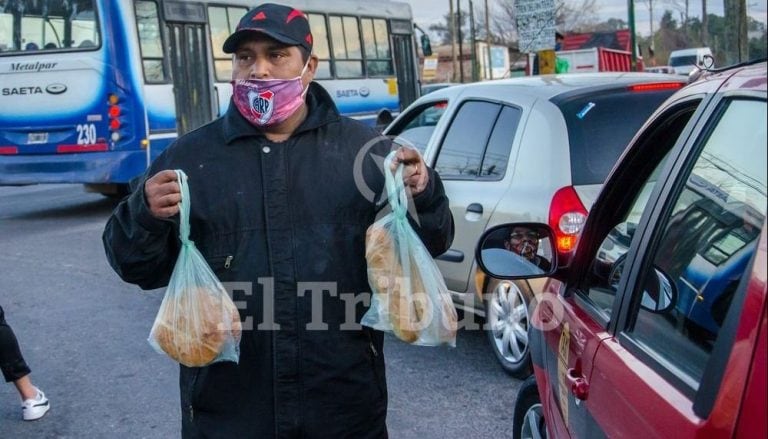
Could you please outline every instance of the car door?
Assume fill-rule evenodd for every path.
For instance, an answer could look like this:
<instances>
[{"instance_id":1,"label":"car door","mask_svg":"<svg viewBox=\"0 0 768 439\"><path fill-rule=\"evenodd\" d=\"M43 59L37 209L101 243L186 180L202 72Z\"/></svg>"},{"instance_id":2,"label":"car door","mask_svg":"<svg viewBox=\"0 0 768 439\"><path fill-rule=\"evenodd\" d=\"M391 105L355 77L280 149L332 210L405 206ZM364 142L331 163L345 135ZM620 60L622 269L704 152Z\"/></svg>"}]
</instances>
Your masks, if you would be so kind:
<instances>
[{"instance_id":1,"label":"car door","mask_svg":"<svg viewBox=\"0 0 768 439\"><path fill-rule=\"evenodd\" d=\"M468 99L461 102L444 135L440 142L434 162L434 168L440 175L450 202L456 232L452 246L446 253L437 257L437 262L450 290L459 293L467 292L474 263L474 249L494 210L509 184L507 173L510 153L522 112L519 108L487 100Z\"/></svg>"},{"instance_id":2,"label":"car door","mask_svg":"<svg viewBox=\"0 0 768 439\"><path fill-rule=\"evenodd\" d=\"M662 437L674 432L676 437L709 437L729 434L738 417L740 396L745 384L748 366L728 364L738 329L746 333L756 332L756 316L764 306L765 290L757 300L757 309L743 306L758 240L766 221L766 95L729 93L704 103L689 137L684 134L652 193L635 231L629 251L612 266L608 276L608 285L615 285L616 296L608 329L611 335L603 339L591 361L584 359L582 369L571 365L590 391L568 423L570 431L580 437ZM743 342L734 355L749 358L752 347ZM693 277L706 279L689 294ZM705 311L690 312L698 304L710 304ZM726 366L737 373L724 380ZM752 327L742 325L742 320L748 313ZM713 269L700 263L701 259L722 269ZM742 263L746 252L749 263Z\"/></svg>"},{"instance_id":3,"label":"car door","mask_svg":"<svg viewBox=\"0 0 768 439\"><path fill-rule=\"evenodd\" d=\"M681 143L690 133L689 123L699 109L702 97L683 99L652 120L633 148L627 151L598 198L590 215L564 291L559 294L548 293L539 298L532 318L534 338L546 341L539 362L545 365L544 370L537 370L537 381L544 384L541 394L550 412L544 415L549 418L556 435L590 438L603 436L602 429L592 414L593 394L600 391L593 382L594 360L600 346L613 338L612 326L619 315L622 296L621 284L623 272L618 269L625 265L644 213L653 208L654 195L663 182L677 143Z\"/></svg>"},{"instance_id":4,"label":"car door","mask_svg":"<svg viewBox=\"0 0 768 439\"><path fill-rule=\"evenodd\" d=\"M689 437L721 434L734 423L738 412L738 399L749 367L741 365L740 378L729 378L729 401L717 400L736 333L752 262L723 270L699 270L698 257L723 265L755 247L766 217L766 96L732 94L697 102L694 97L669 108L627 154L598 201L585 233L585 245L577 254L569 291L562 298L563 318L557 329L546 335L548 348L547 372L552 389L550 397L559 409L559 424L573 436L582 437ZM614 231L631 234L631 247L611 261L598 257L600 250L615 244ZM700 289L698 293L713 296L680 295L695 270L719 288ZM710 320L691 318L691 301L719 303L708 310ZM755 307L743 308L745 313L759 313L764 305L764 290ZM713 420L708 419L716 400L726 409ZM645 150L641 158L632 158L636 150ZM725 215L736 219L723 223Z\"/></svg>"}]
</instances>

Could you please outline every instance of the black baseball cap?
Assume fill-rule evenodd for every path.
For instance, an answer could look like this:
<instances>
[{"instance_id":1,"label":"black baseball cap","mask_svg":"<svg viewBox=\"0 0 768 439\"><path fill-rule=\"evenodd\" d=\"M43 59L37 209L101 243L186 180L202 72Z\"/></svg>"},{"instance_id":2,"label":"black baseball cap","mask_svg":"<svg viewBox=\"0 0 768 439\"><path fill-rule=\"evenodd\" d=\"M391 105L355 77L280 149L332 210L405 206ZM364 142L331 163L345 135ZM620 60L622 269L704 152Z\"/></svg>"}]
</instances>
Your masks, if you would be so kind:
<instances>
[{"instance_id":1,"label":"black baseball cap","mask_svg":"<svg viewBox=\"0 0 768 439\"><path fill-rule=\"evenodd\" d=\"M304 47L311 54L313 41L308 21L304 13L297 9L287 6L269 3L265 3L251 10L242 17L235 31L226 40L223 45L223 52L228 53L234 53L243 39L255 33L261 33L273 39L285 44Z\"/></svg>"}]
</instances>

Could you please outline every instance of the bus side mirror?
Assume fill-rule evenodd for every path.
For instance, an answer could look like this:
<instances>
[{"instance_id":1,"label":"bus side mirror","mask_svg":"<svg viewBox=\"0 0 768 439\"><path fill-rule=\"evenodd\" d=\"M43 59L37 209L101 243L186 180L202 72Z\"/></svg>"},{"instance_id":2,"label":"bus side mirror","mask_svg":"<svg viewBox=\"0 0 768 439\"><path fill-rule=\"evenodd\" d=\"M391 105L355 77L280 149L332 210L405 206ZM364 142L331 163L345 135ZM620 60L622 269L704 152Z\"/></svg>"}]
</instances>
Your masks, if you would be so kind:
<instances>
[{"instance_id":1,"label":"bus side mirror","mask_svg":"<svg viewBox=\"0 0 768 439\"><path fill-rule=\"evenodd\" d=\"M423 54L425 57L433 55L432 54L431 44L429 38L426 34L422 34L421 39L421 45Z\"/></svg>"}]
</instances>

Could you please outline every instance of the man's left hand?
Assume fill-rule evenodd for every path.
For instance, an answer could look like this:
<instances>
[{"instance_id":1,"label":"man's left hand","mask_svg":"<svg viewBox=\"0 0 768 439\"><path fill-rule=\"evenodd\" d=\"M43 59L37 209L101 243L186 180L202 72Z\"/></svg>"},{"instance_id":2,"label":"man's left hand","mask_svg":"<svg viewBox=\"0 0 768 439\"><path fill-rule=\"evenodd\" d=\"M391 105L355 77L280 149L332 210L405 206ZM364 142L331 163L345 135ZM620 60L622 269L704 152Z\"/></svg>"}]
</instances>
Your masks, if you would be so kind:
<instances>
[{"instance_id":1,"label":"man's left hand","mask_svg":"<svg viewBox=\"0 0 768 439\"><path fill-rule=\"evenodd\" d=\"M416 196L425 190L429 181L429 176L426 165L423 160L420 153L415 149L403 146L397 150L396 156L391 165L391 171L395 172L399 164L404 164L403 175L404 185L408 188L412 196Z\"/></svg>"}]
</instances>

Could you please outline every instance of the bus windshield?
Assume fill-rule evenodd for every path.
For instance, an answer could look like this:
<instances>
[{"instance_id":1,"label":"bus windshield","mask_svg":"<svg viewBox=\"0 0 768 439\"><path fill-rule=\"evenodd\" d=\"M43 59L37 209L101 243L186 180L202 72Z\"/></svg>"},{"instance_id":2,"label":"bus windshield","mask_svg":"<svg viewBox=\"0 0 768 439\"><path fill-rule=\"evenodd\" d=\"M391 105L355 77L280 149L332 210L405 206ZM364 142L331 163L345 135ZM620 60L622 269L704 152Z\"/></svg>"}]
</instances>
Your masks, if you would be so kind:
<instances>
[{"instance_id":1,"label":"bus windshield","mask_svg":"<svg viewBox=\"0 0 768 439\"><path fill-rule=\"evenodd\" d=\"M95 0L0 0L0 55L27 53L35 51L75 50L86 50L97 48L101 41L96 11Z\"/></svg>"}]
</instances>

